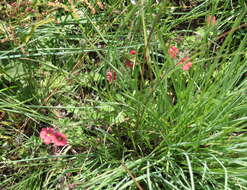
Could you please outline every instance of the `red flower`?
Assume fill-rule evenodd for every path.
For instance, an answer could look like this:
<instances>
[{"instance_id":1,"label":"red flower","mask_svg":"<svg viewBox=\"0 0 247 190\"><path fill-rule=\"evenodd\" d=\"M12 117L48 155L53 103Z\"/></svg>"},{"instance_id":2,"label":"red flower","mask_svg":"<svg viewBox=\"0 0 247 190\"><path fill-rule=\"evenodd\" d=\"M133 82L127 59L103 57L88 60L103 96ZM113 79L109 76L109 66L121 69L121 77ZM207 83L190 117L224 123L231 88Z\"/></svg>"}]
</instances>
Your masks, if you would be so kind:
<instances>
[{"instance_id":1,"label":"red flower","mask_svg":"<svg viewBox=\"0 0 247 190\"><path fill-rule=\"evenodd\" d=\"M110 82L111 84L112 81L117 79L117 73L114 71L109 71L106 73L106 77L109 83Z\"/></svg>"},{"instance_id":2,"label":"red flower","mask_svg":"<svg viewBox=\"0 0 247 190\"><path fill-rule=\"evenodd\" d=\"M172 58L176 58L178 53L179 53L179 49L174 46L171 46L168 51L168 53Z\"/></svg>"},{"instance_id":3,"label":"red flower","mask_svg":"<svg viewBox=\"0 0 247 190\"><path fill-rule=\"evenodd\" d=\"M54 136L54 132L56 131L52 128L42 128L41 132L40 133L40 137L44 142L45 144L49 144L53 142Z\"/></svg>"},{"instance_id":4,"label":"red flower","mask_svg":"<svg viewBox=\"0 0 247 190\"><path fill-rule=\"evenodd\" d=\"M42 128L41 132L40 133L40 138L42 139L45 144L49 144L53 143L57 146L65 146L67 143L67 139L65 135L61 133L56 131L52 128Z\"/></svg>"},{"instance_id":5,"label":"red flower","mask_svg":"<svg viewBox=\"0 0 247 190\"><path fill-rule=\"evenodd\" d=\"M133 62L129 61L131 60L126 60L124 64L125 64L125 66L129 68L133 68L134 65Z\"/></svg>"},{"instance_id":6,"label":"red flower","mask_svg":"<svg viewBox=\"0 0 247 190\"><path fill-rule=\"evenodd\" d=\"M55 132L54 135L53 141L56 146L65 146L67 143L67 139L65 135L59 132Z\"/></svg>"},{"instance_id":7,"label":"red flower","mask_svg":"<svg viewBox=\"0 0 247 190\"><path fill-rule=\"evenodd\" d=\"M187 71L191 68L189 67L192 67L192 62L188 62L187 64L183 65L182 69L185 71Z\"/></svg>"},{"instance_id":8,"label":"red flower","mask_svg":"<svg viewBox=\"0 0 247 190\"><path fill-rule=\"evenodd\" d=\"M179 61L178 66L180 64L184 64L182 68L183 70L188 71L192 66L192 62L188 61L191 59L188 57L189 56L182 58L180 62Z\"/></svg>"},{"instance_id":9,"label":"red flower","mask_svg":"<svg viewBox=\"0 0 247 190\"><path fill-rule=\"evenodd\" d=\"M137 54L136 53L136 51L134 50L130 50L130 54L133 55Z\"/></svg>"}]
</instances>

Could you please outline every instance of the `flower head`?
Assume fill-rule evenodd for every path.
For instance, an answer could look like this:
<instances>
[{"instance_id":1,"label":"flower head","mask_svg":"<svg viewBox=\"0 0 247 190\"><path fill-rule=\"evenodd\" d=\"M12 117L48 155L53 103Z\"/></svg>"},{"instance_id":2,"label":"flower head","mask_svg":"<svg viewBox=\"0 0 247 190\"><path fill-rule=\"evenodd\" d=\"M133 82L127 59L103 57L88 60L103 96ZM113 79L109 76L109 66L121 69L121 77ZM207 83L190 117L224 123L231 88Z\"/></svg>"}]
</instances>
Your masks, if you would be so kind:
<instances>
[{"instance_id":1,"label":"flower head","mask_svg":"<svg viewBox=\"0 0 247 190\"><path fill-rule=\"evenodd\" d=\"M117 73L114 71L111 70L106 73L106 77L108 81L108 82L112 83L111 82L117 79Z\"/></svg>"},{"instance_id":2,"label":"flower head","mask_svg":"<svg viewBox=\"0 0 247 190\"><path fill-rule=\"evenodd\" d=\"M55 132L54 134L53 143L57 146L65 146L67 143L67 139L65 135L59 132Z\"/></svg>"},{"instance_id":3,"label":"flower head","mask_svg":"<svg viewBox=\"0 0 247 190\"><path fill-rule=\"evenodd\" d=\"M52 143L54 138L54 134L55 130L52 128L42 128L41 132L40 133L40 137L43 141L45 144L50 144Z\"/></svg>"},{"instance_id":4,"label":"flower head","mask_svg":"<svg viewBox=\"0 0 247 190\"><path fill-rule=\"evenodd\" d=\"M173 46L171 46L168 51L168 53L172 58L176 58L178 53L179 53L179 49L177 47Z\"/></svg>"},{"instance_id":5,"label":"flower head","mask_svg":"<svg viewBox=\"0 0 247 190\"><path fill-rule=\"evenodd\" d=\"M45 144L49 144L53 143L57 146L65 146L67 143L67 139L65 135L61 133L56 131L52 128L42 128L41 132L40 133L40 138L42 139Z\"/></svg>"},{"instance_id":6,"label":"flower head","mask_svg":"<svg viewBox=\"0 0 247 190\"><path fill-rule=\"evenodd\" d=\"M179 64L183 64L182 69L186 71L188 71L192 66L192 62L188 61L191 59L188 57L189 56L182 58L180 62L179 61L178 66Z\"/></svg>"},{"instance_id":7,"label":"flower head","mask_svg":"<svg viewBox=\"0 0 247 190\"><path fill-rule=\"evenodd\" d=\"M187 64L183 65L182 69L185 71L188 71L192 66L192 62L188 62Z\"/></svg>"},{"instance_id":8,"label":"flower head","mask_svg":"<svg viewBox=\"0 0 247 190\"><path fill-rule=\"evenodd\" d=\"M136 51L134 50L130 50L130 54L133 55L137 54L136 53Z\"/></svg>"}]
</instances>

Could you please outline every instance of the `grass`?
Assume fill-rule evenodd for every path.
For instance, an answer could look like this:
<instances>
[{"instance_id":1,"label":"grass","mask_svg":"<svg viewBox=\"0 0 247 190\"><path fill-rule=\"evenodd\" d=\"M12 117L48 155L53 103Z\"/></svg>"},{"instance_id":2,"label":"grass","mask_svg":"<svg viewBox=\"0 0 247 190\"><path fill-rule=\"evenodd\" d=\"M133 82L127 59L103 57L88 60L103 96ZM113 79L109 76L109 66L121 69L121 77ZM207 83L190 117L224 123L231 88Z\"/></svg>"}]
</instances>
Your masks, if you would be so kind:
<instances>
[{"instance_id":1,"label":"grass","mask_svg":"<svg viewBox=\"0 0 247 190\"><path fill-rule=\"evenodd\" d=\"M47 3L47 1L18 1L14 4L7 0L0 3L0 124L0 189L109 189L122 190L129 189L172 190L247 189L246 131L247 123L247 86L246 75L247 69L246 38L246 3L242 1L167 1L158 3L141 0L135 5L123 0L111 0L103 2L104 6L98 1L72 1ZM58 147L43 144L38 133L45 127L53 127L68 136L68 146ZM193 65L189 71L183 71L177 61L171 58L167 52L171 45L178 47L182 55L191 57ZM110 83L106 79L106 73L111 70L117 73L117 79ZM207 24L205 20L209 15L217 17L217 24ZM128 59L135 64L133 69L127 68L124 64ZM129 55L130 50L136 50L136 55Z\"/></svg>"}]
</instances>

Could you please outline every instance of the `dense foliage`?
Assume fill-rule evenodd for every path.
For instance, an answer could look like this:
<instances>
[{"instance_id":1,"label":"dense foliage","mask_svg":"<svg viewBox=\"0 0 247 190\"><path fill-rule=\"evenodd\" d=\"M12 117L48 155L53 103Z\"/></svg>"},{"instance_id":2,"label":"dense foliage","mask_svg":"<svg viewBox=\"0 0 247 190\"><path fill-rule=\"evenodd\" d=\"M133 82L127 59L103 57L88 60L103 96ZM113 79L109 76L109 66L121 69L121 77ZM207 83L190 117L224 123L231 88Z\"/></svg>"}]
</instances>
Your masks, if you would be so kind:
<instances>
[{"instance_id":1,"label":"dense foliage","mask_svg":"<svg viewBox=\"0 0 247 190\"><path fill-rule=\"evenodd\" d=\"M247 53L246 49L247 37L247 6L245 1L226 1L180 0L160 1L144 0L72 1L5 0L0 2L0 164L0 189L93 189L113 189L117 190L134 189L166 190L197 189L247 189L247 130Z\"/></svg>"}]
</instances>

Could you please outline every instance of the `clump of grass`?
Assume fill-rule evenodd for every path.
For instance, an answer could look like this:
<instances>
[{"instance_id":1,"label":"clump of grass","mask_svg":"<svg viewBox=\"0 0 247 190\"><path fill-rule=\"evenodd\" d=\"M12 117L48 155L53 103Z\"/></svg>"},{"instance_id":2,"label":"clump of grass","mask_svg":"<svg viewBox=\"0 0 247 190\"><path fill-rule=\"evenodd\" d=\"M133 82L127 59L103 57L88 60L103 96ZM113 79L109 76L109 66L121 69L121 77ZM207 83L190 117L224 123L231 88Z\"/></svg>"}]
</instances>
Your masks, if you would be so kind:
<instances>
[{"instance_id":1,"label":"clump of grass","mask_svg":"<svg viewBox=\"0 0 247 190\"><path fill-rule=\"evenodd\" d=\"M109 1L103 5L98 1L94 4L69 1L65 3L54 4L38 3L31 0L27 5L21 0L17 11L10 8L14 5L7 2L3 3L1 8L6 16L1 22L0 35L1 42L0 47L1 74L0 105L0 187L6 189L170 189L246 189L246 104L247 100L246 91L246 26L244 3L232 4L225 1L212 2L196 1L162 2L158 3L139 1L135 4L125 1ZM39 137L40 129L50 127L57 129L68 137L68 145L59 147L44 144ZM188 71L183 71L180 61L188 55L192 64ZM171 46L176 46L180 53L174 60L167 51ZM216 21L207 24L207 17L216 16ZM28 8L37 12L24 12ZM109 71L113 77L109 81Z\"/></svg>"}]
</instances>

